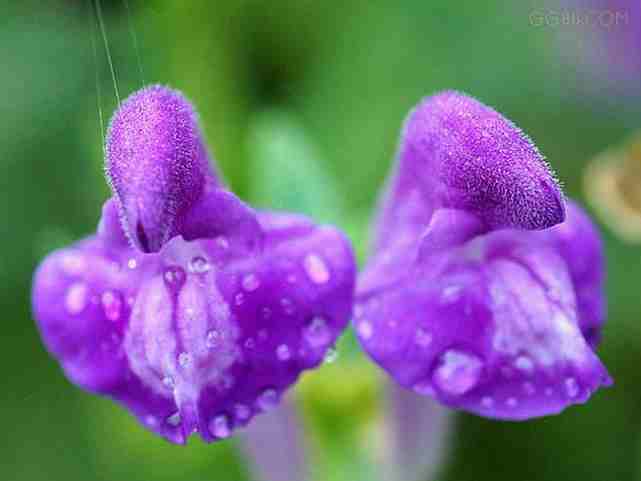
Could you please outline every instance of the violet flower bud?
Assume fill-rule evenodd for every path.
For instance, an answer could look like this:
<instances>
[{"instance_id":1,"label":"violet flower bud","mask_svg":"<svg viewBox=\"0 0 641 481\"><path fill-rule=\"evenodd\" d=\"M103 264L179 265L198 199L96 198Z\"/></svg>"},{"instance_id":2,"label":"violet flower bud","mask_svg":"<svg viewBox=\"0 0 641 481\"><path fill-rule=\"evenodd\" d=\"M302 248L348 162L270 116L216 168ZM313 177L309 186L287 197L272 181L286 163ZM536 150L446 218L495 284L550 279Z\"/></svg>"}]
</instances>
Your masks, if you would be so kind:
<instances>
[{"instance_id":1,"label":"violet flower bud","mask_svg":"<svg viewBox=\"0 0 641 481\"><path fill-rule=\"evenodd\" d=\"M345 327L351 313L355 269L350 242L335 227L317 226L302 216L271 212L256 212L219 184L209 165L192 109L180 94L158 85L132 95L115 115L108 140L107 162L115 197L106 202L97 233L73 245L50 254L38 268L33 285L33 310L45 345L62 366L69 380L87 390L113 398L134 414L149 429L175 443L182 443L195 431L207 442L229 437L234 429L247 424L255 415L276 405L284 391L295 382L303 370L317 367ZM127 243L125 231L135 245Z\"/></svg>"},{"instance_id":2,"label":"violet flower bud","mask_svg":"<svg viewBox=\"0 0 641 481\"><path fill-rule=\"evenodd\" d=\"M573 202L566 202L551 172L531 141L515 126L492 109L467 96L454 92L445 92L424 100L410 115L402 137L397 170L383 199L382 212L375 230L374 252L358 284L354 324L359 338L367 353L402 386L435 398L449 406L493 418L522 419L556 413L571 404L585 401L599 386L611 384L610 377L593 350L598 342L603 321L603 258L599 235L587 216Z\"/></svg>"}]
</instances>

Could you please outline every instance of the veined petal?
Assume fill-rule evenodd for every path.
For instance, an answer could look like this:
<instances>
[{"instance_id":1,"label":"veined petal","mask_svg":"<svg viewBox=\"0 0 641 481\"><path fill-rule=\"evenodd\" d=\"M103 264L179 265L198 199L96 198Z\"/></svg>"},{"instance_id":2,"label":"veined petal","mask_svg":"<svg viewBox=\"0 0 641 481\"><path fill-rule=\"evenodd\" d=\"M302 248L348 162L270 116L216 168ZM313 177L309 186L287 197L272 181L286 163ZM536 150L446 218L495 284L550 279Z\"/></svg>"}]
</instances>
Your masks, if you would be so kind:
<instances>
[{"instance_id":1,"label":"veined petal","mask_svg":"<svg viewBox=\"0 0 641 481\"><path fill-rule=\"evenodd\" d=\"M521 419L557 413L569 405L585 401L598 386L611 384L610 378L581 332L571 276L562 257L548 240L533 233L511 230L504 230L477 237L458 247L436 253L425 262L413 265L404 279L393 288L361 294L356 310L355 327L364 349L400 384L422 394L432 396L450 406L486 416L504 419Z\"/></svg>"},{"instance_id":2,"label":"veined petal","mask_svg":"<svg viewBox=\"0 0 641 481\"><path fill-rule=\"evenodd\" d=\"M34 310L45 344L61 363L68 377L80 386L114 398L136 415L145 426L173 442L182 443L195 430L207 441L225 438L236 428L249 422L254 415L277 405L282 394L304 370L317 366L345 327L350 316L355 274L354 260L349 243L335 228L315 226L310 220L285 214L263 213L254 219L264 241L247 250L246 236L237 234L236 225L222 225L215 238L186 241L180 235L167 242L157 254L143 254L127 245L112 244L109 219L103 219L100 234L49 257L39 270L34 283ZM235 249L235 243L243 244L243 249Z\"/></svg>"}]
</instances>

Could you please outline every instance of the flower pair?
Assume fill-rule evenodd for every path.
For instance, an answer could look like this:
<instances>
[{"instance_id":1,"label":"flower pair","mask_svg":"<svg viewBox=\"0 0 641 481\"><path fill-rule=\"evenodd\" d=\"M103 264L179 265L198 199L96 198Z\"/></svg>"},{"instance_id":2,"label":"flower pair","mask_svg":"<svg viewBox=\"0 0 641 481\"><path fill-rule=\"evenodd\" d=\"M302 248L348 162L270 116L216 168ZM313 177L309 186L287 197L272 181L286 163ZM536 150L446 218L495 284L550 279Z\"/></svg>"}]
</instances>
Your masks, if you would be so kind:
<instances>
[{"instance_id":1,"label":"flower pair","mask_svg":"<svg viewBox=\"0 0 641 481\"><path fill-rule=\"evenodd\" d=\"M349 240L336 228L317 225L301 215L254 210L226 189L211 166L193 110L179 93L157 85L137 92L123 103L112 120L106 147L106 168L114 196L105 203L97 233L46 258L34 276L33 310L46 347L59 360L68 378L84 389L113 398L132 412L144 425L172 442L181 443L194 431L207 441L225 438L257 414L274 406L303 370L317 367L349 322L353 308L356 333L368 354L402 385L456 407L490 417L520 419L557 412L569 404L586 400L591 392L611 380L594 353L603 320L601 245L592 223L576 205L565 201L545 162L530 141L517 128L493 110L462 94L446 92L427 99L410 115L402 138L397 169L381 207L371 258L356 287L356 267Z\"/></svg>"}]
</instances>

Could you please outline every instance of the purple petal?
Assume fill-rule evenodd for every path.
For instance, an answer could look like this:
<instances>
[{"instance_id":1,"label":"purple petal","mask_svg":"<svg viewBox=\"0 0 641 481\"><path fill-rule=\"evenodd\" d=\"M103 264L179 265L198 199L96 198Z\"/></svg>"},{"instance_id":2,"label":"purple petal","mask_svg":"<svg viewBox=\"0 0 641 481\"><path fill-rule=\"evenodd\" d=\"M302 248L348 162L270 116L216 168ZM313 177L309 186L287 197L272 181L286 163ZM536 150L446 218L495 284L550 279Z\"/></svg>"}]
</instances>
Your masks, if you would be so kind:
<instances>
[{"instance_id":1,"label":"purple petal","mask_svg":"<svg viewBox=\"0 0 641 481\"><path fill-rule=\"evenodd\" d=\"M106 203L100 234L49 256L39 269L34 282L34 311L46 346L60 361L68 377L77 385L119 400L150 429L176 443L183 443L188 435L197 430L207 442L228 437L236 427L246 425L254 415L275 406L286 389L295 382L302 371L317 366L343 330L350 316L355 270L350 244L336 229L316 226L301 217L271 213L261 213L250 230L240 236L236 225L219 224L216 238L188 242L179 236L167 242L157 254L143 254L121 242L113 242L112 203ZM223 204L233 212L253 213L228 194ZM264 241L249 249L247 241L256 230Z\"/></svg>"},{"instance_id":2,"label":"purple petal","mask_svg":"<svg viewBox=\"0 0 641 481\"><path fill-rule=\"evenodd\" d=\"M424 100L409 116L403 134L396 173L382 201L372 256L359 280L354 324L365 351L401 385L437 399L447 405L490 417L515 420L556 413L569 405L586 400L598 387L612 382L593 350L603 322L603 262L599 237L587 216L571 202L566 216L564 198L550 170L532 142L508 120L487 106L457 92L445 92Z\"/></svg>"},{"instance_id":3,"label":"purple petal","mask_svg":"<svg viewBox=\"0 0 641 481\"><path fill-rule=\"evenodd\" d=\"M549 232L560 254L566 262L575 290L577 301L579 324L584 335L593 348L597 346L601 337L601 330L605 321L604 272L604 258L601 240L597 229L585 212L575 202L569 201L567 205L567 217L565 222L552 228Z\"/></svg>"},{"instance_id":4,"label":"purple petal","mask_svg":"<svg viewBox=\"0 0 641 481\"><path fill-rule=\"evenodd\" d=\"M444 92L423 100L408 117L402 135L397 168L384 202L382 215L378 222L376 247L380 250L401 238L416 237L427 224L436 209L446 207L468 211L478 217L489 229L513 227L531 230L550 227L564 220L564 207L563 196L545 160L528 137L512 123L497 112L468 96L455 92Z\"/></svg>"},{"instance_id":5,"label":"purple petal","mask_svg":"<svg viewBox=\"0 0 641 481\"><path fill-rule=\"evenodd\" d=\"M145 252L158 252L163 244L180 232L177 223L198 200L207 186L217 185L218 181L209 164L208 157L197 122L195 112L187 100L178 92L157 85L140 90L124 101L112 119L106 144L106 168L115 196L119 203L124 226L130 238L138 248Z\"/></svg>"},{"instance_id":6,"label":"purple petal","mask_svg":"<svg viewBox=\"0 0 641 481\"><path fill-rule=\"evenodd\" d=\"M564 260L547 236L515 230L499 230L473 239L457 247L439 251L407 267L407 275L392 288L368 292L359 289L359 304L356 310L355 327L360 340L367 352L402 385L422 394L435 397L445 404L485 416L506 419L520 419L556 413L571 404L585 401L598 386L611 384L610 378L581 332L571 276ZM376 276L377 272L367 272L367 276Z\"/></svg>"}]
</instances>

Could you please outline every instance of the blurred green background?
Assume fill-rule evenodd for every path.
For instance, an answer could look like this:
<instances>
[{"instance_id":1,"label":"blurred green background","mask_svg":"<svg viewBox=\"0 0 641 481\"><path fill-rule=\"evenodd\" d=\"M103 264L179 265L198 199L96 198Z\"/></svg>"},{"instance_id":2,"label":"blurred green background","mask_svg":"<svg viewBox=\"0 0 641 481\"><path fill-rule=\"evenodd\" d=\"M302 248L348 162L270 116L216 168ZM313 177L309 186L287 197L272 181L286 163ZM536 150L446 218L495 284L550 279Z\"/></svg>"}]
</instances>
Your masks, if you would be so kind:
<instances>
[{"instance_id":1,"label":"blurred green background","mask_svg":"<svg viewBox=\"0 0 641 481\"><path fill-rule=\"evenodd\" d=\"M421 97L445 88L462 89L502 112L530 134L556 170L569 195L583 200L582 177L585 164L598 152L620 141L641 124L640 88L625 98L611 96L608 85L580 88L590 77L571 61L574 47L581 46L581 27L532 25L529 16L536 3L507 1L393 0L243 0L141 1L103 0L105 27L122 98L145 83L160 82L182 90L198 107L208 142L227 181L240 196L260 206L294 208L340 226L353 238L361 263L364 259L368 225L379 191L392 162L403 117ZM117 102L96 18L88 0L4 1L0 1L0 220L0 290L4 315L0 359L3 387L0 396L0 478L12 481L41 480L248 480L250 475L234 439L208 446L193 438L186 448L172 446L145 431L113 402L87 395L70 385L42 346L30 312L31 273L45 253L93 231L108 190L103 177L100 111L107 122ZM464 414L457 415L452 449L438 475L442 481L515 480L639 480L641 421L641 258L638 247L624 244L603 228L608 258L609 317L600 353L617 384L594 395L588 404L571 408L559 416L522 423L495 422ZM349 333L339 345L339 360L305 376L295 393L303 408L315 454L315 479L358 480L359 474L375 468L375 455L367 451L379 420L382 377L357 350Z\"/></svg>"}]
</instances>

